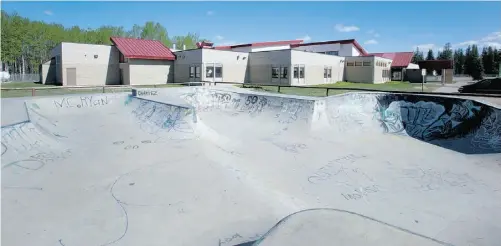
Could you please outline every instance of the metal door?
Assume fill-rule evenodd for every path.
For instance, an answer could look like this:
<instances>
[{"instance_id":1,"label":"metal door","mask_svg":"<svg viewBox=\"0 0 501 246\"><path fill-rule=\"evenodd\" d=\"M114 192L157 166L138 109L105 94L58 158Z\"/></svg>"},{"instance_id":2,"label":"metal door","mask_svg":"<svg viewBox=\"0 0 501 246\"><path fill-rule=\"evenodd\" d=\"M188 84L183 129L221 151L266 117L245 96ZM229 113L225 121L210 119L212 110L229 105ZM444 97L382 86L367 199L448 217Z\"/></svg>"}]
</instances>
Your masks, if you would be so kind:
<instances>
[{"instance_id":1,"label":"metal door","mask_svg":"<svg viewBox=\"0 0 501 246\"><path fill-rule=\"evenodd\" d=\"M200 82L201 80L201 65L199 64L193 64L189 66L189 81L192 82Z\"/></svg>"},{"instance_id":2,"label":"metal door","mask_svg":"<svg viewBox=\"0 0 501 246\"><path fill-rule=\"evenodd\" d=\"M76 68L67 68L66 71L66 85L71 86L75 86L77 85L76 78L77 74L76 73Z\"/></svg>"}]
</instances>

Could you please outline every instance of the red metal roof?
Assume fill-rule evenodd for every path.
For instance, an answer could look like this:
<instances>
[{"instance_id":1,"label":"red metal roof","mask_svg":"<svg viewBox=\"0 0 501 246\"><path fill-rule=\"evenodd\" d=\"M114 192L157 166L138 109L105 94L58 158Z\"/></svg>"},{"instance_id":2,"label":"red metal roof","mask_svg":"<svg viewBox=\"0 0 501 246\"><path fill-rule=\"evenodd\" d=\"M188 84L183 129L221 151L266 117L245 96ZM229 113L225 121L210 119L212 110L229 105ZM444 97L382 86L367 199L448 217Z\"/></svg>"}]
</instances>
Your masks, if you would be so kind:
<instances>
[{"instance_id":1,"label":"red metal roof","mask_svg":"<svg viewBox=\"0 0 501 246\"><path fill-rule=\"evenodd\" d=\"M227 46L219 46L213 47L216 49L226 50L234 48L245 47L256 47L271 46L290 45L300 44L304 41L302 40L287 40L286 41L282 41L262 42L258 42L254 43L242 44Z\"/></svg>"},{"instance_id":2,"label":"red metal roof","mask_svg":"<svg viewBox=\"0 0 501 246\"><path fill-rule=\"evenodd\" d=\"M375 56L389 59L393 60L391 66L392 67L407 67L411 62L414 53L412 52L387 52L385 53L371 53L366 55L369 56Z\"/></svg>"},{"instance_id":3,"label":"red metal roof","mask_svg":"<svg viewBox=\"0 0 501 246\"><path fill-rule=\"evenodd\" d=\"M355 48L359 51L361 55L367 55L367 53L363 47L354 39L348 39L346 40L338 40L330 41L316 42L300 44L295 44L291 45L291 48L306 46L318 45L333 44L353 44Z\"/></svg>"},{"instance_id":4,"label":"red metal roof","mask_svg":"<svg viewBox=\"0 0 501 246\"><path fill-rule=\"evenodd\" d=\"M110 40L126 58L135 59L160 60L174 60L177 58L175 56L169 48L163 45L160 41L154 40L149 40L132 38L112 37L111 36Z\"/></svg>"}]
</instances>

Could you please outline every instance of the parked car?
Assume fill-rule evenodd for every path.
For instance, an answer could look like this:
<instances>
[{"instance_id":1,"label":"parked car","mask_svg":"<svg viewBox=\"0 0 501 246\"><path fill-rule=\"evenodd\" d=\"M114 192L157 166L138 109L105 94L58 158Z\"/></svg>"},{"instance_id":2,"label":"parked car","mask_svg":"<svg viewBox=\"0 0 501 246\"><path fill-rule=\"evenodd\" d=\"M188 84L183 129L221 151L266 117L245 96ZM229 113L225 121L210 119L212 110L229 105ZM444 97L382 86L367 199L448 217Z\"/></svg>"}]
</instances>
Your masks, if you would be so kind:
<instances>
[{"instance_id":1,"label":"parked car","mask_svg":"<svg viewBox=\"0 0 501 246\"><path fill-rule=\"evenodd\" d=\"M463 86L458 89L458 92L463 93L476 93L497 94L501 94L501 78L496 78L492 79L484 79L472 84L467 85Z\"/></svg>"},{"instance_id":2,"label":"parked car","mask_svg":"<svg viewBox=\"0 0 501 246\"><path fill-rule=\"evenodd\" d=\"M0 74L0 80L1 82L5 82L10 80L10 75L8 71L1 71Z\"/></svg>"}]
</instances>

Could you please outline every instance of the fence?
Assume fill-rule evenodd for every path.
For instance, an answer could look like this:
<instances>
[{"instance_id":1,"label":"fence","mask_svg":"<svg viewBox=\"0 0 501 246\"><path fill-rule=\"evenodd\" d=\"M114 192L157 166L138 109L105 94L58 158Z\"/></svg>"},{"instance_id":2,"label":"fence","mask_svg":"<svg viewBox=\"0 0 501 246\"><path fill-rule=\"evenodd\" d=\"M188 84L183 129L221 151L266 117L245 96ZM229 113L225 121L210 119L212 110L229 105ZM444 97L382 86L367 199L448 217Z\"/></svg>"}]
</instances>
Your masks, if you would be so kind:
<instances>
[{"instance_id":1,"label":"fence","mask_svg":"<svg viewBox=\"0 0 501 246\"><path fill-rule=\"evenodd\" d=\"M40 74L10 74L10 78L5 81L6 82L39 82L40 80Z\"/></svg>"},{"instance_id":2,"label":"fence","mask_svg":"<svg viewBox=\"0 0 501 246\"><path fill-rule=\"evenodd\" d=\"M48 96L56 95L73 94L109 93L118 93L131 92L133 88L159 88L179 86L200 86L207 85L211 86L226 85L231 85L261 91L285 94L308 96L317 96L317 97L334 95L349 92L388 92L406 94L431 95L459 96L482 97L492 97L501 98L501 95L491 94L461 93L450 93L428 92L417 91L369 89L365 88L333 87L311 86L271 85L273 84L246 84L231 82L187 82L183 83L174 83L158 85L136 86L75 86L71 87L65 86L38 87L28 88L1 88L2 98L13 97ZM500 91L496 93L501 93Z\"/></svg>"}]
</instances>

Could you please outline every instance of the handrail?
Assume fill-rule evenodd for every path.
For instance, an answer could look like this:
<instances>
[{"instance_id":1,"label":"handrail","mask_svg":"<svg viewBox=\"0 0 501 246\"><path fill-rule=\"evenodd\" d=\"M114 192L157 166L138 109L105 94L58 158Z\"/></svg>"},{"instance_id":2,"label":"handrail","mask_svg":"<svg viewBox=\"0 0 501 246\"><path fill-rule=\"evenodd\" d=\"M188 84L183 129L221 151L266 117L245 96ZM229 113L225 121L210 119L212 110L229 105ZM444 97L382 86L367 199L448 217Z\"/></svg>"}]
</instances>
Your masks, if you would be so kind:
<instances>
[{"instance_id":1,"label":"handrail","mask_svg":"<svg viewBox=\"0 0 501 246\"><path fill-rule=\"evenodd\" d=\"M188 86L204 84L215 85L219 84L240 85L244 88L249 87L255 87L270 86L277 87L277 91L280 92L281 88L293 88L316 89L325 89L325 95L328 96L330 90L347 90L352 91L375 92L405 94L423 95L438 96L436 95L445 96L458 96L465 97L463 96L478 97L490 97L501 98L501 94L491 94L469 93L457 93L435 92L418 92L420 91L412 92L408 91L386 90L375 89L340 87L307 86L280 85L274 84L254 84L256 83L249 84L238 82L214 82L203 81L199 82L189 82L167 83L167 85L188 85ZM138 88L145 88L143 86L158 88L157 86L162 86L166 84L161 84L157 85L114 85L92 86L61 86L39 87L15 88L0 88L1 91L18 90L32 90L32 96L34 96L36 90L66 89L95 89L102 88L103 93L105 93L106 88L123 88L127 89ZM492 91L501 92L501 90L487 90Z\"/></svg>"}]
</instances>

